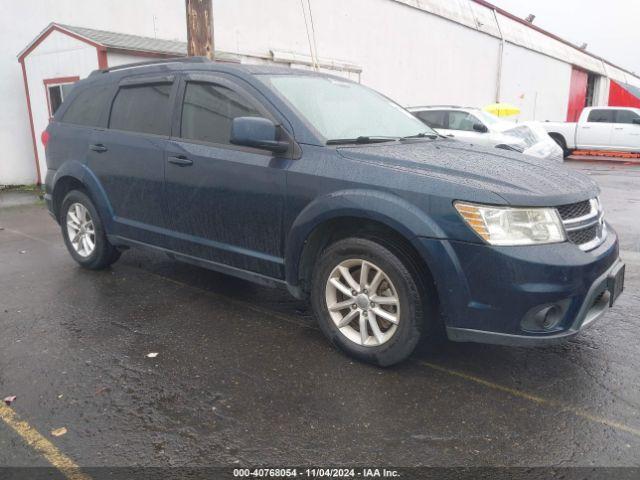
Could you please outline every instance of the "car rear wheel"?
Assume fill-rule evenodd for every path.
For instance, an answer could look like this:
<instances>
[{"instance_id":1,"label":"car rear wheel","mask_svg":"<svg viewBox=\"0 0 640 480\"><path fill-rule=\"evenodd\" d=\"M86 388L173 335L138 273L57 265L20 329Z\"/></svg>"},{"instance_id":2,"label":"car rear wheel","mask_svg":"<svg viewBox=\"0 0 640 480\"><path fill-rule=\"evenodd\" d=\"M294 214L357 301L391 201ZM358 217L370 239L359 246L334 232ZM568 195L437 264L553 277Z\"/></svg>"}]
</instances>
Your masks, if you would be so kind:
<instances>
[{"instance_id":1,"label":"car rear wheel","mask_svg":"<svg viewBox=\"0 0 640 480\"><path fill-rule=\"evenodd\" d=\"M60 211L60 223L65 244L73 259L83 267L94 270L104 269L119 259L120 253L115 247L108 242L100 217L92 201L84 192L77 190L72 190L64 198Z\"/></svg>"},{"instance_id":2,"label":"car rear wheel","mask_svg":"<svg viewBox=\"0 0 640 480\"><path fill-rule=\"evenodd\" d=\"M409 258L373 240L358 238L348 238L337 242L327 248L321 255L314 273L311 294L313 307L321 329L333 344L354 358L381 366L389 366L405 360L413 351L419 342L425 323L434 319L425 319L423 298L415 267Z\"/></svg>"}]
</instances>

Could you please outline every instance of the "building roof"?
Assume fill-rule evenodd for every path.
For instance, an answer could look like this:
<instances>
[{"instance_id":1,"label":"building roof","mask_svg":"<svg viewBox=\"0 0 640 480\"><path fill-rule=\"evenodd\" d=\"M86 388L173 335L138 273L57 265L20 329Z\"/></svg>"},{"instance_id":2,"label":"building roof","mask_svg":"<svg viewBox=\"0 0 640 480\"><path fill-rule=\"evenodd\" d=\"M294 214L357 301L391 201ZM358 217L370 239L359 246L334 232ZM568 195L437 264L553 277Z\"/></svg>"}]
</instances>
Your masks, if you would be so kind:
<instances>
[{"instance_id":1,"label":"building roof","mask_svg":"<svg viewBox=\"0 0 640 480\"><path fill-rule=\"evenodd\" d=\"M87 28L54 23L51 23L39 34L17 55L20 60L29 53L39 42L42 39L54 30L69 34L95 46L113 50L136 52L174 56L187 56L187 43L182 41L162 39Z\"/></svg>"},{"instance_id":2,"label":"building roof","mask_svg":"<svg viewBox=\"0 0 640 480\"><path fill-rule=\"evenodd\" d=\"M94 29L58 24L61 27L97 43L109 49L128 50L143 52L158 53L176 55L187 55L187 43L179 41L154 38Z\"/></svg>"}]
</instances>

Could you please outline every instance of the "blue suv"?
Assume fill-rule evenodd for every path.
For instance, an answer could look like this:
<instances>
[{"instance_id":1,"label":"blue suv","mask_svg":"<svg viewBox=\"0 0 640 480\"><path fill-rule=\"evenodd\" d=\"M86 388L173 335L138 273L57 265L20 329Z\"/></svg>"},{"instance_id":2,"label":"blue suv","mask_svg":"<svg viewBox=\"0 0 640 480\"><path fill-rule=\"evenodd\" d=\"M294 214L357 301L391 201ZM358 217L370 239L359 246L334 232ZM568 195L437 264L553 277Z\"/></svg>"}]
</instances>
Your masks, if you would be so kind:
<instances>
[{"instance_id":1,"label":"blue suv","mask_svg":"<svg viewBox=\"0 0 640 480\"><path fill-rule=\"evenodd\" d=\"M450 340L517 345L539 345L568 338L601 316L623 290L624 274L615 231L604 221L598 186L588 178L558 164L512 152L484 148L441 137L400 106L369 88L334 76L280 67L216 63L197 58L122 66L94 72L75 87L43 134L47 156L46 201L72 257L85 268L101 269L113 264L128 247L142 247L165 253L173 258L266 285L285 285L295 297L310 300L321 329L332 343L356 358L386 367L408 357L422 338L433 338L444 331Z\"/></svg>"}]
</instances>

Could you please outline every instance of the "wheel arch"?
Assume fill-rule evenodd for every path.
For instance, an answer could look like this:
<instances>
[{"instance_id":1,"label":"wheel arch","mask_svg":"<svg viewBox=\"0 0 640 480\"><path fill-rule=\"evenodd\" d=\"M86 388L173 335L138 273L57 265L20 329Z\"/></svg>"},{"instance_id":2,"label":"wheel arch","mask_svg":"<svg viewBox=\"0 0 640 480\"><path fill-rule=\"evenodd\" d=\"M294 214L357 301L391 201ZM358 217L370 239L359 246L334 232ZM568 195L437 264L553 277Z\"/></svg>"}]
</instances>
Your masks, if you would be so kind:
<instances>
[{"instance_id":1,"label":"wheel arch","mask_svg":"<svg viewBox=\"0 0 640 480\"><path fill-rule=\"evenodd\" d=\"M60 210L61 205L64 198L69 191L76 189L82 190L90 197L99 213L104 224L110 227L113 219L113 212L105 191L97 178L90 169L80 162L66 162L56 173L52 183L52 212L55 216L56 220L59 220Z\"/></svg>"},{"instance_id":2,"label":"wheel arch","mask_svg":"<svg viewBox=\"0 0 640 480\"><path fill-rule=\"evenodd\" d=\"M425 271L431 276L431 272L426 259L420 253L419 237L442 237L443 233L431 218L422 211L399 197L383 192L355 191L343 191L318 199L304 209L295 220L288 235L285 256L286 280L293 294L300 298L306 297L309 290L309 282L315 259L326 246L340 239L350 236L372 237L389 241L401 246L407 254L415 257Z\"/></svg>"}]
</instances>

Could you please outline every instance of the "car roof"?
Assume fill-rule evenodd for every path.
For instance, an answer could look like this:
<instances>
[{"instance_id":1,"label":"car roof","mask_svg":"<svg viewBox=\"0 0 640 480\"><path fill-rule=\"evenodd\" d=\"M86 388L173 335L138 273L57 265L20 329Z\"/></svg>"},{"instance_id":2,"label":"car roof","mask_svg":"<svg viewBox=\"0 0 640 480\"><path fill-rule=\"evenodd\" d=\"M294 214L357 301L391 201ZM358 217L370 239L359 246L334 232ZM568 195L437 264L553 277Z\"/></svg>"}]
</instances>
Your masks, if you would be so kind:
<instances>
[{"instance_id":1,"label":"car roof","mask_svg":"<svg viewBox=\"0 0 640 480\"><path fill-rule=\"evenodd\" d=\"M99 84L117 82L126 77L149 74L169 74L179 72L219 72L233 74L243 78L266 74L271 75L297 75L329 77L347 81L351 80L311 70L305 70L277 65L253 64L244 64L216 61L212 61L204 57L183 57L115 66L110 68L95 70L85 79L80 82L85 83L94 83Z\"/></svg>"}]
</instances>

